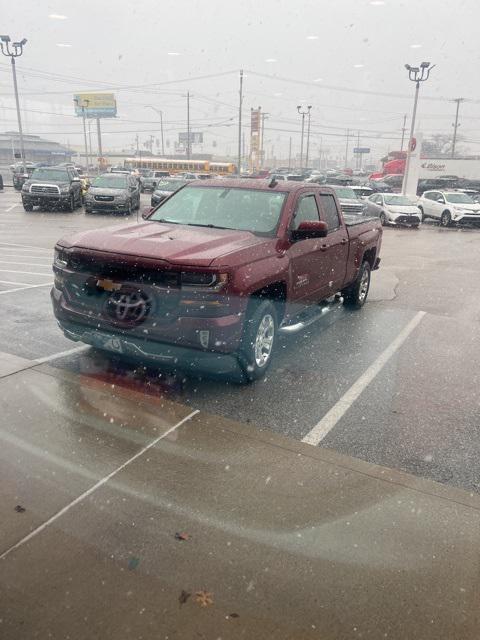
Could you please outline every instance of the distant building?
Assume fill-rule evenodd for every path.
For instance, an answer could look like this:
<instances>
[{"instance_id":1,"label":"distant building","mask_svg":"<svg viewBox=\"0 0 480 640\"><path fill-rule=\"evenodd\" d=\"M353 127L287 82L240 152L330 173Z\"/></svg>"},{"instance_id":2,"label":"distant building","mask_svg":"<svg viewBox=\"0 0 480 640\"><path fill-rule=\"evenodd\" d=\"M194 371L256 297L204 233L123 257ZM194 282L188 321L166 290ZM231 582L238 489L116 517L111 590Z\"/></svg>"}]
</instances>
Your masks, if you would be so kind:
<instances>
[{"instance_id":1,"label":"distant building","mask_svg":"<svg viewBox=\"0 0 480 640\"><path fill-rule=\"evenodd\" d=\"M23 134L26 161L44 163L52 165L64 162L70 162L74 152L70 149L56 142L45 140L38 136ZM21 160L20 147L20 140L18 132L9 131L4 133L0 133L0 164L7 165L17 163Z\"/></svg>"}]
</instances>

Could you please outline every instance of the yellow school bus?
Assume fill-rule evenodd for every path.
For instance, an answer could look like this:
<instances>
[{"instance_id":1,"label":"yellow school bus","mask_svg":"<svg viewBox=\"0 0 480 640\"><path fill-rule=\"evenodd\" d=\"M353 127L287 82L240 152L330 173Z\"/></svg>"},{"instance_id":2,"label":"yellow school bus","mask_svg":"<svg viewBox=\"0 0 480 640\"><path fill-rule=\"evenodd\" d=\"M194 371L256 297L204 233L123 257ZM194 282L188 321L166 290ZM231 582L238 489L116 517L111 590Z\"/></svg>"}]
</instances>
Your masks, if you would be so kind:
<instances>
[{"instance_id":1,"label":"yellow school bus","mask_svg":"<svg viewBox=\"0 0 480 640\"><path fill-rule=\"evenodd\" d=\"M127 158L124 162L125 167L131 169L146 169L166 171L172 174L183 172L204 173L227 175L236 173L236 166L234 163L222 162L216 162L208 160L165 159L161 158L149 157L147 158Z\"/></svg>"}]
</instances>

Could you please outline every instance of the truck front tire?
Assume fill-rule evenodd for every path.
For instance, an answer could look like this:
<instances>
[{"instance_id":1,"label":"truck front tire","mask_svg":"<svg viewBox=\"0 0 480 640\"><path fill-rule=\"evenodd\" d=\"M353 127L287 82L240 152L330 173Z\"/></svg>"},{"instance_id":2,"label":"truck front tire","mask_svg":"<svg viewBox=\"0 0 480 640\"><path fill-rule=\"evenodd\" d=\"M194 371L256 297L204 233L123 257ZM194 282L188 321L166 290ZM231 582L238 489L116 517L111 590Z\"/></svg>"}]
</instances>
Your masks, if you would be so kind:
<instances>
[{"instance_id":1,"label":"truck front tire","mask_svg":"<svg viewBox=\"0 0 480 640\"><path fill-rule=\"evenodd\" d=\"M368 261L364 261L360 269L356 280L346 289L342 293L344 297L344 304L349 307L359 309L364 305L368 295L371 276L371 268Z\"/></svg>"},{"instance_id":2,"label":"truck front tire","mask_svg":"<svg viewBox=\"0 0 480 640\"><path fill-rule=\"evenodd\" d=\"M270 366L278 332L278 317L274 305L269 300L251 299L244 326L244 333L238 357L246 378L250 382L262 378Z\"/></svg>"}]
</instances>

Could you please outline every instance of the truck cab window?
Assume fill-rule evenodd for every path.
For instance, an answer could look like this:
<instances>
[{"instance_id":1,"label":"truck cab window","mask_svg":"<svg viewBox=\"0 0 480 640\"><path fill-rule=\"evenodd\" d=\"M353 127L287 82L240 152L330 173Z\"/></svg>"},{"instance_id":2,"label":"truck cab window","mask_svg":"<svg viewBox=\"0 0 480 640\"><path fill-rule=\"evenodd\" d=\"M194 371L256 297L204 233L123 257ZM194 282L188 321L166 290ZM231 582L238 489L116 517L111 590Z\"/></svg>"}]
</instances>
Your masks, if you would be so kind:
<instances>
[{"instance_id":1,"label":"truck cab window","mask_svg":"<svg viewBox=\"0 0 480 640\"><path fill-rule=\"evenodd\" d=\"M298 202L294 218L293 225L293 229L298 229L299 224L304 221L319 221L319 213L315 197L312 193L312 195L303 196Z\"/></svg>"},{"instance_id":2,"label":"truck cab window","mask_svg":"<svg viewBox=\"0 0 480 640\"><path fill-rule=\"evenodd\" d=\"M320 197L326 221L328 226L328 230L331 231L338 229L340 225L340 221L335 201L333 196L329 194L320 194Z\"/></svg>"}]
</instances>

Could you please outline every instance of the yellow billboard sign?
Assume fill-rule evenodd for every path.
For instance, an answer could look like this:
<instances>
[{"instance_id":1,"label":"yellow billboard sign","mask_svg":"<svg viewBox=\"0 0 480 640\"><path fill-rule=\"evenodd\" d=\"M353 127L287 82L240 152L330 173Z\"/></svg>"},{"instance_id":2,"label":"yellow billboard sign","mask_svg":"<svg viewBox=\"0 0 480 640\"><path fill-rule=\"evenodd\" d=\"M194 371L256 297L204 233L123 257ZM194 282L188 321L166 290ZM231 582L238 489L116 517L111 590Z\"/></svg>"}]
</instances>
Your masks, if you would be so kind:
<instances>
[{"instance_id":1,"label":"yellow billboard sign","mask_svg":"<svg viewBox=\"0 0 480 640\"><path fill-rule=\"evenodd\" d=\"M115 117L117 113L117 109L115 95L111 93L80 93L73 96L76 115L81 116L84 114L86 118L94 118Z\"/></svg>"}]
</instances>

